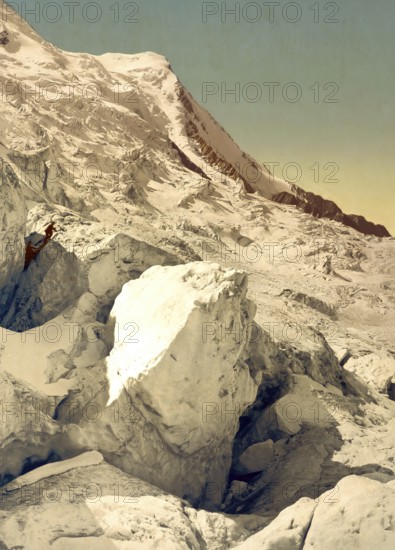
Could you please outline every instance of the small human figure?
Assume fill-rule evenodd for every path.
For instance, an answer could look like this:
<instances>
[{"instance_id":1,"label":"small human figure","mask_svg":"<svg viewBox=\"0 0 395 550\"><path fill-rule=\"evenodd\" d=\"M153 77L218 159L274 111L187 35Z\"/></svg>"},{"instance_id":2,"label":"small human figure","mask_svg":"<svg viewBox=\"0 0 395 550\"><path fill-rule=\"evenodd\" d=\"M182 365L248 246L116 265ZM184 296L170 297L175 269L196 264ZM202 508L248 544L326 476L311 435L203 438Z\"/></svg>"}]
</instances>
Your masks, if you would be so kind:
<instances>
[{"instance_id":1,"label":"small human figure","mask_svg":"<svg viewBox=\"0 0 395 550\"><path fill-rule=\"evenodd\" d=\"M50 224L45 230L45 241L46 241L50 240L52 236L54 231L56 231L56 229L53 221L52 220Z\"/></svg>"},{"instance_id":2,"label":"small human figure","mask_svg":"<svg viewBox=\"0 0 395 550\"><path fill-rule=\"evenodd\" d=\"M37 251L32 242L33 241L28 241L27 246L26 244L25 259L24 269L26 270L29 265L36 255Z\"/></svg>"}]
</instances>

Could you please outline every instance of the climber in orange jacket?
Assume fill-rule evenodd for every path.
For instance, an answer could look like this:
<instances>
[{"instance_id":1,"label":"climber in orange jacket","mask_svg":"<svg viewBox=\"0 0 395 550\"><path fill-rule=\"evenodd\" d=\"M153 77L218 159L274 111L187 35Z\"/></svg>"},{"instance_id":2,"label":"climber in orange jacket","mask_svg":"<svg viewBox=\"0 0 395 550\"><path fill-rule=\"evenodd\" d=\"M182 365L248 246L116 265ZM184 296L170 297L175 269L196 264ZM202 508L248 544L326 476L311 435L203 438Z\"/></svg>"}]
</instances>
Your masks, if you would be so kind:
<instances>
[{"instance_id":1,"label":"climber in orange jacket","mask_svg":"<svg viewBox=\"0 0 395 550\"><path fill-rule=\"evenodd\" d=\"M48 242L51 238L53 234L56 229L54 224L55 223L51 221L50 225L45 229L45 235L44 239L38 247L34 246L32 241L28 241L27 246L26 244L25 259L24 270L26 270L32 261L44 247Z\"/></svg>"},{"instance_id":2,"label":"climber in orange jacket","mask_svg":"<svg viewBox=\"0 0 395 550\"><path fill-rule=\"evenodd\" d=\"M53 221L52 220L50 224L45 230L45 241L46 241L50 240L52 236L54 231L56 231L56 229Z\"/></svg>"},{"instance_id":3,"label":"climber in orange jacket","mask_svg":"<svg viewBox=\"0 0 395 550\"><path fill-rule=\"evenodd\" d=\"M34 246L32 242L33 241L29 241L26 246L25 259L24 269L26 270L29 265L33 259L34 259L37 254L37 250Z\"/></svg>"}]
</instances>

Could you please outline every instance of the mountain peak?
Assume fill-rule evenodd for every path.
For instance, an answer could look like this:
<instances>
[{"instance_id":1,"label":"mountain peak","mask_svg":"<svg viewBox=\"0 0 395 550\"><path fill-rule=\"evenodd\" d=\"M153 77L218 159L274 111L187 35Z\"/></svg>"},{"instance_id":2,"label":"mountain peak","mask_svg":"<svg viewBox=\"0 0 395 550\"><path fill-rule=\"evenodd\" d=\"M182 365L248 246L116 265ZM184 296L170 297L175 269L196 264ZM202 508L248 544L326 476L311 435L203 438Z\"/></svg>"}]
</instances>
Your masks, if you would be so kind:
<instances>
[{"instance_id":1,"label":"mountain peak","mask_svg":"<svg viewBox=\"0 0 395 550\"><path fill-rule=\"evenodd\" d=\"M71 162L77 164L77 173L83 174L86 163L94 158L110 187L116 184L118 167L128 156L145 155L144 174L136 184L152 179L156 181L171 180L173 170L180 166L194 179L198 176L213 182L214 187L226 180L234 189L296 207L317 217L339 221L361 232L381 236L390 236L385 228L368 222L361 216L344 214L337 206L329 207L330 202L272 175L265 165L241 150L232 138L192 96L173 73L169 62L164 56L150 51L136 54L108 53L97 55L62 51L44 40L16 13L2 2L4 18L3 30L8 33L9 42L1 48L2 70L0 75L6 107L4 115L6 129L3 145L21 156L44 147L48 150L42 162L57 164L56 198L46 189L36 189L37 195L65 203L74 204L74 193L63 179L70 171L65 165ZM25 131L12 130L12 124L19 119ZM85 186L78 174L74 184ZM79 154L72 153L71 141ZM29 113L29 122L23 122Z\"/></svg>"}]
</instances>

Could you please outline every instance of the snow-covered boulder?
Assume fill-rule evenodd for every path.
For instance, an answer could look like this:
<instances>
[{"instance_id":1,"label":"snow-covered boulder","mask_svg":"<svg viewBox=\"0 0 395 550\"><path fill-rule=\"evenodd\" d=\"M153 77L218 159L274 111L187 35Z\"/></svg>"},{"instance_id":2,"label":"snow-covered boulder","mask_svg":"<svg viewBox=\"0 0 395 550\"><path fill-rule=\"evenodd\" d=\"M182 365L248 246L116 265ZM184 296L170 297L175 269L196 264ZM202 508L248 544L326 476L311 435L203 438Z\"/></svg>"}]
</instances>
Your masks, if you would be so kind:
<instances>
[{"instance_id":1,"label":"snow-covered boulder","mask_svg":"<svg viewBox=\"0 0 395 550\"><path fill-rule=\"evenodd\" d=\"M330 398L332 394L336 396L341 396L342 394L340 390L334 386L326 388L305 375L293 375L290 380L288 392L277 400L274 404L268 407L257 417L255 426L256 432L264 437L267 432L282 432L291 435L298 433L303 425L307 424L311 426L328 427L336 424L336 416L333 411L336 411L336 407L331 408L326 406L326 402L324 398L320 404L318 397L321 394Z\"/></svg>"},{"instance_id":2,"label":"snow-covered boulder","mask_svg":"<svg viewBox=\"0 0 395 550\"><path fill-rule=\"evenodd\" d=\"M105 237L87 256L86 261L90 264L89 271L89 291L100 298L113 300L119 293L123 285L127 282L138 277L142 273L154 265L175 265L181 262L177 257L159 248L124 234L121 233Z\"/></svg>"},{"instance_id":3,"label":"snow-covered boulder","mask_svg":"<svg viewBox=\"0 0 395 550\"><path fill-rule=\"evenodd\" d=\"M144 413L150 421L159 415L161 419L158 429L168 443L182 449L185 454L191 454L206 444L213 435L220 436L235 428L210 409L210 422L202 422L202 396L213 405L224 403L235 404L245 399L248 404L255 397L256 385L246 365L235 366L247 342L250 327L255 311L253 304L245 298L247 287L247 277L245 273L237 270L224 270L218 265L201 262L170 268L155 267L144 273L140 280L126 284L115 303L111 314L116 323L117 341L108 359L108 374L110 382L110 403L114 401L125 386L132 395L139 395L143 405L147 405ZM195 427L195 432L186 439L186 434L190 432L191 425ZM130 338L131 328L136 330L135 338ZM183 417L184 429L179 423L178 416Z\"/></svg>"},{"instance_id":4,"label":"snow-covered boulder","mask_svg":"<svg viewBox=\"0 0 395 550\"><path fill-rule=\"evenodd\" d=\"M90 367L95 365L108 354L109 348L106 343L106 333L105 326L95 319L98 308L99 301L93 294L86 292L79 299L75 306L66 311L63 316L64 321L59 323L63 328L62 332L68 332L68 339L59 342L59 346L47 356L47 365L46 374L48 378L48 382L54 382L60 378L66 377L71 378L68 373L74 369L85 368Z\"/></svg>"},{"instance_id":5,"label":"snow-covered boulder","mask_svg":"<svg viewBox=\"0 0 395 550\"><path fill-rule=\"evenodd\" d=\"M305 542L304 549L309 550L317 548L324 550L343 547L352 550L368 550L375 548L382 550L392 550L395 545L395 527L393 519L395 515L395 480L384 484L365 477L349 476L342 479L335 488L325 493L319 498Z\"/></svg>"},{"instance_id":6,"label":"snow-covered boulder","mask_svg":"<svg viewBox=\"0 0 395 550\"><path fill-rule=\"evenodd\" d=\"M96 299L91 293L85 293L78 301L76 305L68 309L62 314L52 319L45 324L20 333L4 328L0 328L0 336L2 344L0 350L0 370L9 373L14 377L27 383L39 391L49 396L64 397L74 385L74 379L71 375L75 369L82 367L89 367L97 363L108 354L109 348L101 337L104 325L98 322L92 322L92 313L95 314Z\"/></svg>"},{"instance_id":7,"label":"snow-covered boulder","mask_svg":"<svg viewBox=\"0 0 395 550\"><path fill-rule=\"evenodd\" d=\"M166 550L220 550L232 547L268 523L258 516L233 516L194 510L185 502L106 463L100 453L92 451L82 454L74 458L43 466L6 485L0 492L2 511L0 515L0 546L6 548L26 547L30 550L44 550L48 548L59 550L76 549L123 550L127 548L150 550L158 548Z\"/></svg>"},{"instance_id":8,"label":"snow-covered boulder","mask_svg":"<svg viewBox=\"0 0 395 550\"><path fill-rule=\"evenodd\" d=\"M395 545L395 528L393 520L395 512L395 481L384 483L355 475L345 477L332 489L324 493L315 501L305 497L283 511L271 524L236 547L239 550L312 550L317 548L321 550L331 550L335 548L347 548L347 550L370 550L374 548L382 550L392 550Z\"/></svg>"},{"instance_id":9,"label":"snow-covered boulder","mask_svg":"<svg viewBox=\"0 0 395 550\"><path fill-rule=\"evenodd\" d=\"M245 541L236 547L239 550L302 550L303 546L303 542L307 532L310 521L314 512L315 504L313 500L308 498L302 498L298 502L282 511L277 518L261 531L250 537Z\"/></svg>"},{"instance_id":10,"label":"snow-covered boulder","mask_svg":"<svg viewBox=\"0 0 395 550\"><path fill-rule=\"evenodd\" d=\"M63 404L63 410L78 403L81 413L72 419L80 426L74 433L76 444L89 445L102 451L107 459L123 469L176 494L195 500L221 501L231 460L233 439L238 429L239 418L245 408L255 400L262 372L251 371L244 355L250 334L255 307L246 297L248 276L242 271L222 268L217 264L197 262L186 265L169 267L152 267L139 278L126 284L114 304L109 323L114 329L114 346L107 360L85 374L80 383L84 388L81 394L72 397ZM82 411L91 402L99 405L94 424L88 422Z\"/></svg>"}]
</instances>

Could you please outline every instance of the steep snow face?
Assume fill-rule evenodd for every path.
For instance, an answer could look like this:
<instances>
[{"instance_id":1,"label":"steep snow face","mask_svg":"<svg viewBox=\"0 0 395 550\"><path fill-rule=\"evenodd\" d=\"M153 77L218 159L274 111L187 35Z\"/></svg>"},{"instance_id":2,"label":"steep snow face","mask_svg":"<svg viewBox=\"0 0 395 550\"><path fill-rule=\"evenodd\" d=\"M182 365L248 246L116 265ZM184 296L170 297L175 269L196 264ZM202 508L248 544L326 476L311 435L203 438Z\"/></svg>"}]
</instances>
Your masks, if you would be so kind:
<instances>
[{"instance_id":1,"label":"steep snow face","mask_svg":"<svg viewBox=\"0 0 395 550\"><path fill-rule=\"evenodd\" d=\"M72 305L83 292L87 285L87 278L86 271L74 253L66 251L59 242L50 241L40 252L30 265L28 270L23 271L18 278L18 287L14 294L8 311L3 320L3 326L19 332L45 324L49 320L54 318L66 308ZM34 235L41 241L45 236L38 234L32 234L28 239L33 240Z\"/></svg>"},{"instance_id":2,"label":"steep snow face","mask_svg":"<svg viewBox=\"0 0 395 550\"><path fill-rule=\"evenodd\" d=\"M17 176L5 158L0 159L1 176L0 189L0 202L1 206L0 219L0 240L1 244L0 271L0 320L4 317L7 308L19 274L23 270L25 249L24 242L24 237L26 221L26 209L21 187L19 182Z\"/></svg>"},{"instance_id":3,"label":"steep snow face","mask_svg":"<svg viewBox=\"0 0 395 550\"><path fill-rule=\"evenodd\" d=\"M171 71L168 61L162 56L150 52L135 56L115 54L106 54L97 57L110 73L118 73L124 90L132 89L133 77L139 77L139 88L143 88L151 102L165 114L168 121L166 129L170 138L196 168L191 171L201 170L205 176L215 180L229 178L242 183L248 191L259 191L265 198L284 191L291 191L291 186L286 182L273 176L264 165L255 161L243 152L224 129L215 121L211 115L196 102Z\"/></svg>"}]
</instances>

